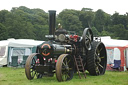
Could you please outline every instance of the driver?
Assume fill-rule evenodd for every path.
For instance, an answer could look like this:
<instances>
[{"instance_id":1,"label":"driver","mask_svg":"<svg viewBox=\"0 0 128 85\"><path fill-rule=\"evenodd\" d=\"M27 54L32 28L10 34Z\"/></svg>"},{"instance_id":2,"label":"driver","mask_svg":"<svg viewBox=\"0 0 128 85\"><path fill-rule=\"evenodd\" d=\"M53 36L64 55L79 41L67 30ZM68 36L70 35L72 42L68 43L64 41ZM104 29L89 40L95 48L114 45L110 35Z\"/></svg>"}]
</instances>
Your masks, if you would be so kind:
<instances>
[{"instance_id":1,"label":"driver","mask_svg":"<svg viewBox=\"0 0 128 85\"><path fill-rule=\"evenodd\" d=\"M63 29L61 24L59 22L58 27L58 28L55 32L56 35L63 34L67 34L67 31L64 29Z\"/></svg>"}]
</instances>

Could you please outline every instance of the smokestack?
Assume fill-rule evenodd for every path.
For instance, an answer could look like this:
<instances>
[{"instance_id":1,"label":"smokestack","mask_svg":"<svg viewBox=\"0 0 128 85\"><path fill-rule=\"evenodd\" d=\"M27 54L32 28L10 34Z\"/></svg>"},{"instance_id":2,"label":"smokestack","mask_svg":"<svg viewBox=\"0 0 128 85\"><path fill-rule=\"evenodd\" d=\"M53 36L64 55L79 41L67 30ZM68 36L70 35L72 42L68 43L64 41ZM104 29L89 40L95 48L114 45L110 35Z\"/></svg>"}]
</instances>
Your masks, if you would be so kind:
<instances>
[{"instance_id":1,"label":"smokestack","mask_svg":"<svg viewBox=\"0 0 128 85\"><path fill-rule=\"evenodd\" d=\"M54 10L49 10L49 35L54 35L55 34L55 30L56 18L56 11Z\"/></svg>"}]
</instances>

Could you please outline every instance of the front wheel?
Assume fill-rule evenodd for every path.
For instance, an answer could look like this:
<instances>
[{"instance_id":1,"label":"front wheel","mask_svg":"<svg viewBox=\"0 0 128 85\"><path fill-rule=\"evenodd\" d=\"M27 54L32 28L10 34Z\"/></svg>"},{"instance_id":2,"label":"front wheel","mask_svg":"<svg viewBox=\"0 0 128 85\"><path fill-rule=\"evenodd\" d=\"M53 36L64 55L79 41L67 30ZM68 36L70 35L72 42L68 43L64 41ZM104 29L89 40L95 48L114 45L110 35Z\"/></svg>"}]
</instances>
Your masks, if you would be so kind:
<instances>
[{"instance_id":1,"label":"front wheel","mask_svg":"<svg viewBox=\"0 0 128 85\"><path fill-rule=\"evenodd\" d=\"M63 54L61 55L60 55L57 61L56 66L56 77L59 82L63 81L67 81L72 79L73 77L74 70L74 66L72 56L71 56L67 54Z\"/></svg>"},{"instance_id":2,"label":"front wheel","mask_svg":"<svg viewBox=\"0 0 128 85\"><path fill-rule=\"evenodd\" d=\"M90 75L100 75L104 74L106 69L107 59L106 49L103 43L101 42L97 42L93 41L92 46L92 48L89 52L88 50L87 59L87 70L89 71Z\"/></svg>"},{"instance_id":3,"label":"front wheel","mask_svg":"<svg viewBox=\"0 0 128 85\"><path fill-rule=\"evenodd\" d=\"M38 77L36 78L41 78L42 76L41 75L43 74L37 73L37 72L35 68L36 64L37 65L43 64L43 60L40 54L34 53L32 54L27 58L25 66L25 70L26 76L28 80L32 80L36 75Z\"/></svg>"}]
</instances>

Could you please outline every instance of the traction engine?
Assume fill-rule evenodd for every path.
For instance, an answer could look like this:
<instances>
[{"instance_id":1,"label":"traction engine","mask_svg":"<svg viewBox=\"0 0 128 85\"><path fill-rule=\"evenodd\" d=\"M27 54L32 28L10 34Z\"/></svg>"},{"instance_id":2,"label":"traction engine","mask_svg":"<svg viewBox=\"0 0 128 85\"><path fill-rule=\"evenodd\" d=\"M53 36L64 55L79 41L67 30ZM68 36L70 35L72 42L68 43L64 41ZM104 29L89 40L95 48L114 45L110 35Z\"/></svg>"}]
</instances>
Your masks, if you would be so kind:
<instances>
[{"instance_id":1,"label":"traction engine","mask_svg":"<svg viewBox=\"0 0 128 85\"><path fill-rule=\"evenodd\" d=\"M61 28L61 25L59 29L55 30L56 16L56 11L52 10L50 11L49 12L49 35L44 36L46 37L50 40L46 41L45 40L42 44L37 46L36 53L30 54L26 61L25 67L25 71L27 79L30 80L34 79L34 77L41 78L46 76L53 77L55 73L56 75L56 77L59 82L71 80L73 78L73 74L76 73L78 73L80 78L81 78L81 74L80 73L81 71L86 79L86 70L88 71L90 75L96 75L94 76L102 75L105 73L107 60L106 50L104 44L101 42L93 39L93 34L90 28L85 28L83 32L82 36L76 35L74 32L70 31L66 31L66 30Z\"/></svg>"}]
</instances>

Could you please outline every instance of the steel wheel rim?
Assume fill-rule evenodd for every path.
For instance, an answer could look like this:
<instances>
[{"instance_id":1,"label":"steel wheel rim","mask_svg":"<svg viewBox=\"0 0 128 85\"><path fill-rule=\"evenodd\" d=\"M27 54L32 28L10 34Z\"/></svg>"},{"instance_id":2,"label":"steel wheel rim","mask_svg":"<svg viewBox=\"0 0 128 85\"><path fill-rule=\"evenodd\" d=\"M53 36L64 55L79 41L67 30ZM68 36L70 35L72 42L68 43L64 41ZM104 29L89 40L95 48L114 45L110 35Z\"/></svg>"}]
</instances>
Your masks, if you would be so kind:
<instances>
[{"instance_id":1,"label":"steel wheel rim","mask_svg":"<svg viewBox=\"0 0 128 85\"><path fill-rule=\"evenodd\" d=\"M106 67L106 56L104 52L105 50L102 44L98 45L98 47L96 48L95 55L95 65L96 69L95 67L96 73L97 75L102 74L104 71Z\"/></svg>"},{"instance_id":2,"label":"steel wheel rim","mask_svg":"<svg viewBox=\"0 0 128 85\"><path fill-rule=\"evenodd\" d=\"M82 36L83 38L83 43L85 47L87 50L91 50L91 46L92 48L91 44L93 40L93 34L91 30L92 29L86 28L85 28Z\"/></svg>"},{"instance_id":3,"label":"steel wheel rim","mask_svg":"<svg viewBox=\"0 0 128 85\"><path fill-rule=\"evenodd\" d=\"M37 73L35 69L36 61L37 57L37 53L33 53L35 54L32 54L28 57L26 61L25 68L26 77L30 80L32 80L35 76Z\"/></svg>"}]
</instances>

